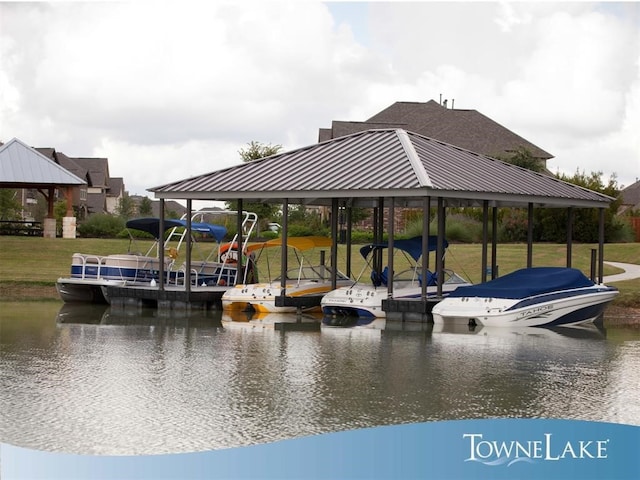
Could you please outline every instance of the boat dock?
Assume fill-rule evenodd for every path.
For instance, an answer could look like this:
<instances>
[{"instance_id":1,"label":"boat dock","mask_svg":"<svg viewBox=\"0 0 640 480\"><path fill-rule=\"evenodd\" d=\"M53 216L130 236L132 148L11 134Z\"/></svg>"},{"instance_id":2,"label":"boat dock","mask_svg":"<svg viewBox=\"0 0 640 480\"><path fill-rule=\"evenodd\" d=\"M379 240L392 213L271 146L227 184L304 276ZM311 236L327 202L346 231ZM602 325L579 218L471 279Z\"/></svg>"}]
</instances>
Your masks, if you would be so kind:
<instances>
[{"instance_id":1,"label":"boat dock","mask_svg":"<svg viewBox=\"0 0 640 480\"><path fill-rule=\"evenodd\" d=\"M156 286L143 285L135 286L105 286L110 305L117 308L137 307L152 307L165 310L213 310L221 308L221 297L228 287L196 287L188 291L182 286L165 286L162 290Z\"/></svg>"},{"instance_id":2,"label":"boat dock","mask_svg":"<svg viewBox=\"0 0 640 480\"><path fill-rule=\"evenodd\" d=\"M144 285L126 285L122 286L105 286L110 305L117 307L150 307L167 310L190 309L198 310L221 309L221 297L229 287L223 286L192 286L191 290L187 292L184 286L166 286L161 290L158 286ZM301 309L319 307L323 294L296 297L282 296L275 297L275 306L291 306Z\"/></svg>"},{"instance_id":3,"label":"boat dock","mask_svg":"<svg viewBox=\"0 0 640 480\"><path fill-rule=\"evenodd\" d=\"M386 313L386 319L391 320L413 322L421 322L430 321L429 317L433 308L441 299L432 297L425 300L419 298L403 299L387 299L382 301L382 308Z\"/></svg>"}]
</instances>

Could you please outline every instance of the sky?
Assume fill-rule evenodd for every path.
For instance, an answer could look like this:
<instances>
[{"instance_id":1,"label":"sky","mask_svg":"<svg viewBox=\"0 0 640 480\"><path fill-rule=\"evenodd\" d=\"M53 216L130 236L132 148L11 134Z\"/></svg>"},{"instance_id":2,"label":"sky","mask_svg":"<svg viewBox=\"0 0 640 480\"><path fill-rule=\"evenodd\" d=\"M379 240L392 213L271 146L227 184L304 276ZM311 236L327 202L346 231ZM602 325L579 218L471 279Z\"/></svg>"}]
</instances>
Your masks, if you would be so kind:
<instances>
[{"instance_id":1,"label":"sky","mask_svg":"<svg viewBox=\"0 0 640 480\"><path fill-rule=\"evenodd\" d=\"M397 101L420 102L445 99L459 109L475 109L555 156L547 164L552 173L601 172L606 183L613 175L621 188L640 179L640 2L335 2L258 0L254 1L139 1L124 2L0 2L0 141L6 142L15 137L34 147L52 147L70 157L107 157L111 177L123 177L128 193L153 197L146 189L242 163L239 152L254 141L283 147L287 151L316 144L319 128L330 128L332 120L363 121Z\"/></svg>"}]
</instances>

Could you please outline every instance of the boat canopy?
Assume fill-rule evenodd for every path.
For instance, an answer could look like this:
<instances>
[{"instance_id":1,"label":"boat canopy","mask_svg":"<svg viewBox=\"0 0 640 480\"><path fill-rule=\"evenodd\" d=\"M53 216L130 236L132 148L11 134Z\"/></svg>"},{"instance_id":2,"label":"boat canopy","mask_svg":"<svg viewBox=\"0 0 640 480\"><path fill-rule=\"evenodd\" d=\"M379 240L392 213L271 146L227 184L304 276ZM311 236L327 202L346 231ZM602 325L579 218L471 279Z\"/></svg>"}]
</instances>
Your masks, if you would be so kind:
<instances>
[{"instance_id":1,"label":"boat canopy","mask_svg":"<svg viewBox=\"0 0 640 480\"><path fill-rule=\"evenodd\" d=\"M394 240L393 249L398 249L406 252L417 262L422 254L422 236L418 236L408 239L400 239ZM380 250L388 247L388 243L379 243L375 244L367 244L360 248L361 255L366 259L371 252L375 250ZM429 236L428 241L428 252L437 250L437 236ZM443 244L444 248L448 248L448 241L445 239Z\"/></svg>"},{"instance_id":2,"label":"boat canopy","mask_svg":"<svg viewBox=\"0 0 640 480\"><path fill-rule=\"evenodd\" d=\"M159 239L159 228L160 218L140 218L126 221L126 228L128 228L143 231L152 235L155 239ZM164 227L165 231L171 228L184 226L180 220L172 219L164 219Z\"/></svg>"},{"instance_id":3,"label":"boat canopy","mask_svg":"<svg viewBox=\"0 0 640 480\"><path fill-rule=\"evenodd\" d=\"M522 269L484 283L468 286L462 286L450 293L448 297L476 297L518 299L563 290L590 287L595 284L578 269L562 267L534 267Z\"/></svg>"},{"instance_id":4,"label":"boat canopy","mask_svg":"<svg viewBox=\"0 0 640 480\"><path fill-rule=\"evenodd\" d=\"M287 247L291 247L302 251L320 247L331 247L332 243L331 238L318 236L305 236L303 237L288 237L286 243ZM266 242L253 244L247 246L247 251L250 252L267 248L282 246L282 237L276 238Z\"/></svg>"},{"instance_id":5,"label":"boat canopy","mask_svg":"<svg viewBox=\"0 0 640 480\"><path fill-rule=\"evenodd\" d=\"M222 241L227 233L227 229L221 225L198 222L191 222L191 230L193 231L210 235L215 238L218 243L222 242ZM178 220L182 226L186 228L187 224L187 220Z\"/></svg>"},{"instance_id":6,"label":"boat canopy","mask_svg":"<svg viewBox=\"0 0 640 480\"><path fill-rule=\"evenodd\" d=\"M126 222L126 227L137 230L143 231L152 235L155 239L159 238L159 228L160 218L140 218L130 220ZM211 235L219 242L223 240L227 232L224 226L212 224L196 222L191 222L191 230ZM165 231L172 228L179 227L186 227L188 221L181 219L164 219L164 227Z\"/></svg>"}]
</instances>

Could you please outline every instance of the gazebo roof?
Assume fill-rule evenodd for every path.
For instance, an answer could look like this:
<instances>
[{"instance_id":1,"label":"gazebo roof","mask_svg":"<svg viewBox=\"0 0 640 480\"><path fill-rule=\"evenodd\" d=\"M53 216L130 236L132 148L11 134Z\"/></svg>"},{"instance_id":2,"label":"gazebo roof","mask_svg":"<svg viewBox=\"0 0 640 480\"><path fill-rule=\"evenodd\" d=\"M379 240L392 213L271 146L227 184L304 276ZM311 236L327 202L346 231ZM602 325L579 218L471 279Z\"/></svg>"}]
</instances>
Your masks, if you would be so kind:
<instances>
[{"instance_id":1,"label":"gazebo roof","mask_svg":"<svg viewBox=\"0 0 640 480\"><path fill-rule=\"evenodd\" d=\"M280 202L285 198L291 203L314 205L328 205L333 198L348 199L352 206L371 207L380 197L396 197L398 206L422 206L422 199L427 196L444 198L448 206L479 206L486 200L497 206L524 206L530 203L542 206L606 207L613 199L605 195L541 174L402 129L381 129L361 132L329 140L324 142L149 189L158 198L170 199L225 200L241 199L264 202Z\"/></svg>"},{"instance_id":2,"label":"gazebo roof","mask_svg":"<svg viewBox=\"0 0 640 480\"><path fill-rule=\"evenodd\" d=\"M14 138L0 147L0 188L33 188L49 186L69 186L86 184L86 182L34 149L16 138Z\"/></svg>"}]
</instances>

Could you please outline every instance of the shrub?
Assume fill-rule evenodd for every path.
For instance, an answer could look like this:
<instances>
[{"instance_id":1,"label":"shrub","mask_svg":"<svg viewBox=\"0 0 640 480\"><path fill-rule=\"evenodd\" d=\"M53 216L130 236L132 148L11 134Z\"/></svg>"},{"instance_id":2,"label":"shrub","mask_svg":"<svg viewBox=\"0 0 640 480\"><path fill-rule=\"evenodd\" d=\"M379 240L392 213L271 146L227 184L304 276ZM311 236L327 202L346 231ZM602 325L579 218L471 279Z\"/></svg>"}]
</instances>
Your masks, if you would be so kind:
<instances>
[{"instance_id":1,"label":"shrub","mask_svg":"<svg viewBox=\"0 0 640 480\"><path fill-rule=\"evenodd\" d=\"M502 219L499 225L499 240L505 242L521 242L527 240L528 228L528 214L527 210L519 209L508 209L502 214Z\"/></svg>"},{"instance_id":2,"label":"shrub","mask_svg":"<svg viewBox=\"0 0 640 480\"><path fill-rule=\"evenodd\" d=\"M77 233L82 237L101 238L116 238L125 227L125 221L120 217L107 214L94 214L77 226Z\"/></svg>"},{"instance_id":3,"label":"shrub","mask_svg":"<svg viewBox=\"0 0 640 480\"><path fill-rule=\"evenodd\" d=\"M472 243L481 241L482 237L482 225L479 221L464 214L456 214L446 217L446 228L445 237L450 242ZM422 235L422 220L418 219L406 227L405 232L405 236L410 237ZM430 229L431 234L435 235L437 231L437 218L431 222Z\"/></svg>"}]
</instances>

